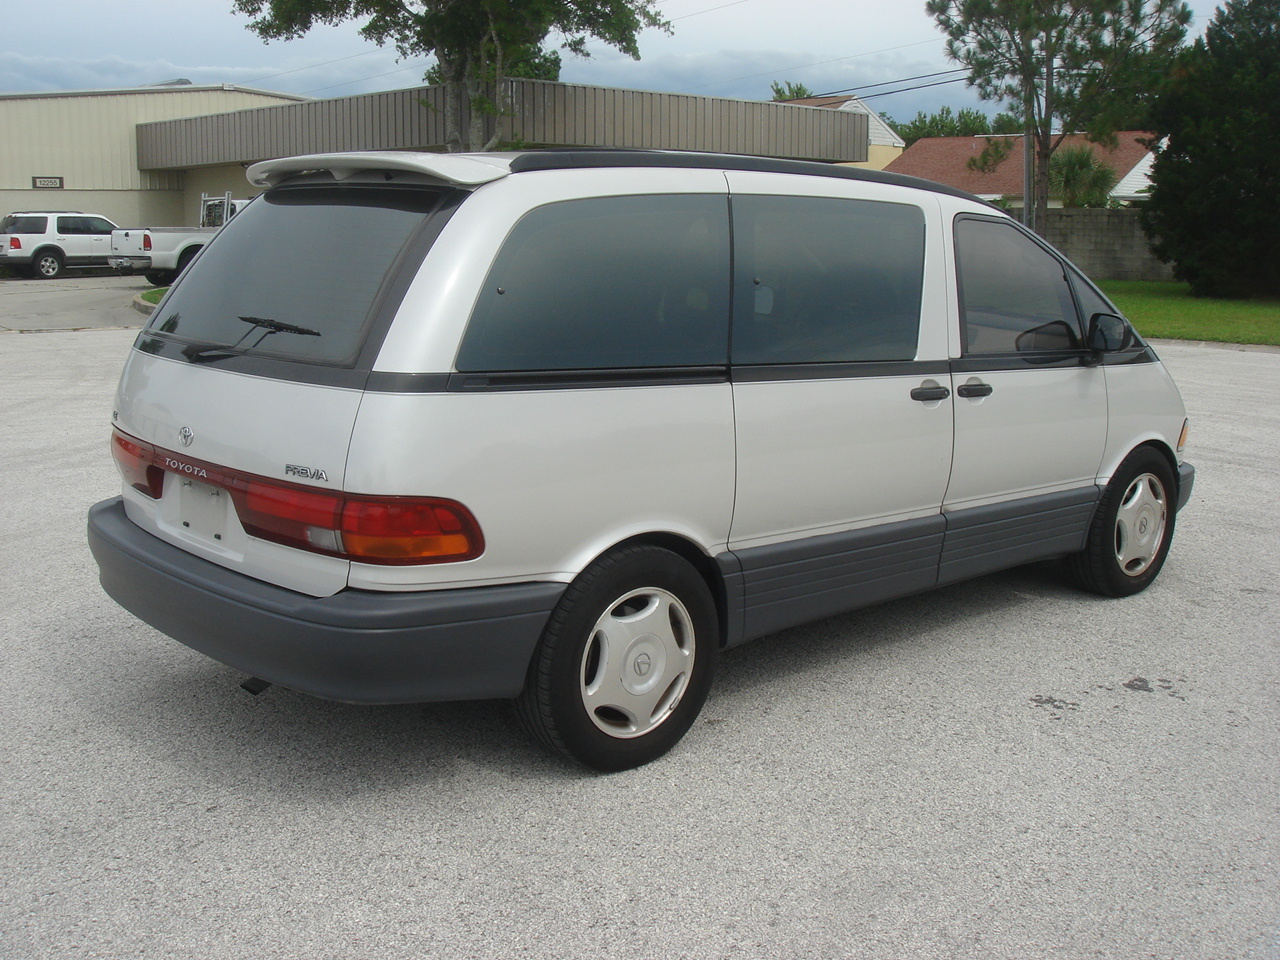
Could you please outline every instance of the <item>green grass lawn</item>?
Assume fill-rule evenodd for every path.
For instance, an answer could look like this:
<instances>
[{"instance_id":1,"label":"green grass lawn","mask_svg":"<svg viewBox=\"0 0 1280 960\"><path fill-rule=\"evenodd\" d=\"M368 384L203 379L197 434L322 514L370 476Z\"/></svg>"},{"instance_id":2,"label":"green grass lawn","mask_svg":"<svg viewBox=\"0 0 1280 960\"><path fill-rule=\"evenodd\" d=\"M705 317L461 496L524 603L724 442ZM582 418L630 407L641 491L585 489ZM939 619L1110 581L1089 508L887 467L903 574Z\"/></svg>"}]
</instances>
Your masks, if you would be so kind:
<instances>
[{"instance_id":1,"label":"green grass lawn","mask_svg":"<svg viewBox=\"0 0 1280 960\"><path fill-rule=\"evenodd\" d=\"M141 298L145 301L156 305L168 291L168 287L163 287L146 291L141 294Z\"/></svg>"},{"instance_id":2,"label":"green grass lawn","mask_svg":"<svg viewBox=\"0 0 1280 960\"><path fill-rule=\"evenodd\" d=\"M1186 284L1174 282L1104 281L1098 284L1144 337L1280 345L1280 300L1223 300L1191 297Z\"/></svg>"}]
</instances>

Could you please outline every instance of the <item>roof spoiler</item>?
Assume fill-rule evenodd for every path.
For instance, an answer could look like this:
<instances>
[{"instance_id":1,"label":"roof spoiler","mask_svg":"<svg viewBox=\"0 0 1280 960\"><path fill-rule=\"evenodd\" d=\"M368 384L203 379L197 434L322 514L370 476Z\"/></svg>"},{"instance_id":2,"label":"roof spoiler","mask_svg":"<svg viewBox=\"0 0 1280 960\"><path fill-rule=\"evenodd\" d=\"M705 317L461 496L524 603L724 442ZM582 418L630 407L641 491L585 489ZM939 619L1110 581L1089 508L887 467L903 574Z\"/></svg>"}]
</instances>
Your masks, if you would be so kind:
<instances>
[{"instance_id":1,"label":"roof spoiler","mask_svg":"<svg viewBox=\"0 0 1280 960\"><path fill-rule=\"evenodd\" d=\"M245 173L249 182L260 187L271 187L294 175L310 172L329 172L338 182L363 172L394 171L418 173L461 186L475 186L505 177L509 174L509 161L505 158L414 152L395 153L373 152L352 152L305 155L258 162L250 166Z\"/></svg>"}]
</instances>

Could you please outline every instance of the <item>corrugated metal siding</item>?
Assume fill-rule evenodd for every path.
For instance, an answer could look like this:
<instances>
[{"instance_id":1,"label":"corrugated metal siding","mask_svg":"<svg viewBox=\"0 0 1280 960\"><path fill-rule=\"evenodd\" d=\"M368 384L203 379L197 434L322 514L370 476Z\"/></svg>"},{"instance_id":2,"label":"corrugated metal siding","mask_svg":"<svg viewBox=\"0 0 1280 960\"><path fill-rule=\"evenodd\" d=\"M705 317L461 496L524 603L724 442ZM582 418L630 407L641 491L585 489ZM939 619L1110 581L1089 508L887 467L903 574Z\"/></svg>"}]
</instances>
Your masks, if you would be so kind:
<instances>
[{"instance_id":1,"label":"corrugated metal siding","mask_svg":"<svg viewBox=\"0 0 1280 960\"><path fill-rule=\"evenodd\" d=\"M627 147L706 151L831 161L858 161L867 159L868 118L861 114L786 105L574 85L542 81L510 80L512 108L503 121L503 140L532 145ZM380 149L444 149L443 88L424 87L329 100L282 105L209 116L139 125L137 136L138 165L145 170L183 169L218 164L251 162L274 157L330 151Z\"/></svg>"},{"instance_id":2,"label":"corrugated metal siding","mask_svg":"<svg viewBox=\"0 0 1280 960\"><path fill-rule=\"evenodd\" d=\"M32 176L63 177L66 190L96 190L181 189L181 171L140 172L136 152L135 124L205 113L235 110L268 102L280 102L277 98L237 90L178 88L158 91L0 97L0 189L30 190ZM53 190L38 192L56 195Z\"/></svg>"}]
</instances>

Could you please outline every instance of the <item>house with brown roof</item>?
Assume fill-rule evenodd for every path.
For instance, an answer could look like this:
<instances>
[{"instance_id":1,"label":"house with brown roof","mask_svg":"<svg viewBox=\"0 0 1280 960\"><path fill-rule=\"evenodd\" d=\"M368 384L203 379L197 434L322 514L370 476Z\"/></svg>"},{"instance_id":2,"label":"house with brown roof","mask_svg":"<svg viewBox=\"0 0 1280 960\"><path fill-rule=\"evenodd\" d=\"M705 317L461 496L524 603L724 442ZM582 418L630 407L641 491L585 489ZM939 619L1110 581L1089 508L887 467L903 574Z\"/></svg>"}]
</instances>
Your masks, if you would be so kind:
<instances>
[{"instance_id":1,"label":"house with brown roof","mask_svg":"<svg viewBox=\"0 0 1280 960\"><path fill-rule=\"evenodd\" d=\"M1021 205L1023 190L1023 153L1024 137L1020 135L993 135L989 136L924 138L915 142L886 167L887 171L919 177L955 187L989 200L1006 197ZM1127 204L1143 196L1148 185L1153 156L1142 142L1152 135L1139 131L1118 132L1116 147L1109 148L1089 142L1085 136L1073 134L1065 137L1059 149L1077 146L1089 147L1098 158L1116 171L1119 180L1111 193L1112 199ZM977 169L969 162L980 157L989 145L996 145L996 150L1005 151L1002 158L988 169Z\"/></svg>"},{"instance_id":2,"label":"house with brown roof","mask_svg":"<svg viewBox=\"0 0 1280 960\"><path fill-rule=\"evenodd\" d=\"M868 152L866 162L849 162L842 165L882 170L903 153L905 142L888 123L856 96L842 95L802 98L784 102L792 105L823 108L866 115L868 119Z\"/></svg>"}]
</instances>

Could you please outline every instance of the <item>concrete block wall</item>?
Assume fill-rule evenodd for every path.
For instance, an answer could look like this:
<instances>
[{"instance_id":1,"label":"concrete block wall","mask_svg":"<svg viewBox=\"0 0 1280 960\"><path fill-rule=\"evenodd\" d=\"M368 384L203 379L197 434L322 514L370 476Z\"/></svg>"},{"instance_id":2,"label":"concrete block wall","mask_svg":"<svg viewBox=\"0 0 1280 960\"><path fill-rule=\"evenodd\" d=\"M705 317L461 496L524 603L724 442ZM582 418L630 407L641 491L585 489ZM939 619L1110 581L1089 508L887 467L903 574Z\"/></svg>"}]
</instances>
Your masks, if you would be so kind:
<instances>
[{"instance_id":1,"label":"concrete block wall","mask_svg":"<svg viewBox=\"0 0 1280 960\"><path fill-rule=\"evenodd\" d=\"M1152 254L1134 208L1114 209L1049 209L1043 237L1094 280L1139 280L1160 281L1173 280L1172 268L1156 259Z\"/></svg>"}]
</instances>

